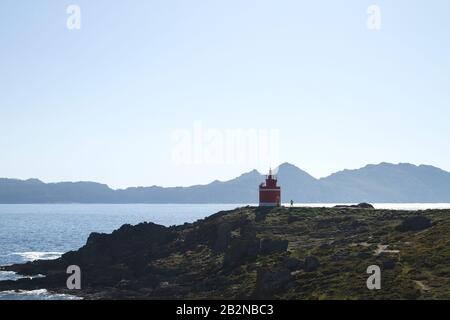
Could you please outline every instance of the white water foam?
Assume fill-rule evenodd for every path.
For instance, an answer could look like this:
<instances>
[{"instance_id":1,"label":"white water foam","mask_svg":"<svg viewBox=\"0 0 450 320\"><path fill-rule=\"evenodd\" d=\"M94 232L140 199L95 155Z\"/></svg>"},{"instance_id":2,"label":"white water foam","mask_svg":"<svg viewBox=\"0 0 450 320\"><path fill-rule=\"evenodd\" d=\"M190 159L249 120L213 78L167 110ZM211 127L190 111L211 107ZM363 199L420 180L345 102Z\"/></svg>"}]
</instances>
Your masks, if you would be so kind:
<instances>
[{"instance_id":1,"label":"white water foam","mask_svg":"<svg viewBox=\"0 0 450 320\"><path fill-rule=\"evenodd\" d=\"M15 255L19 256L25 261L47 260L54 260L60 258L63 253L59 252L44 252L32 251L30 252L14 252L9 254L11 255Z\"/></svg>"},{"instance_id":2,"label":"white water foam","mask_svg":"<svg viewBox=\"0 0 450 320\"><path fill-rule=\"evenodd\" d=\"M25 291L22 290L18 291L6 291L0 292L0 300L82 300L82 298L65 294L53 294L44 289L39 290Z\"/></svg>"},{"instance_id":3,"label":"white water foam","mask_svg":"<svg viewBox=\"0 0 450 320\"><path fill-rule=\"evenodd\" d=\"M63 254L59 252L15 252L8 254L8 256L15 255L20 256L24 262L40 260L51 260L58 259ZM10 271L0 271L0 281L10 280L15 281L19 279L23 279L25 278L32 279L36 278L45 277L42 275L27 276L25 277L20 275L14 272Z\"/></svg>"},{"instance_id":4,"label":"white water foam","mask_svg":"<svg viewBox=\"0 0 450 320\"><path fill-rule=\"evenodd\" d=\"M22 276L12 271L0 271L0 281L15 281L21 279L32 279L45 277L45 276L40 274L32 276Z\"/></svg>"},{"instance_id":5,"label":"white water foam","mask_svg":"<svg viewBox=\"0 0 450 320\"><path fill-rule=\"evenodd\" d=\"M10 271L0 271L0 281L15 281L19 279L23 278L23 277L14 272Z\"/></svg>"},{"instance_id":6,"label":"white water foam","mask_svg":"<svg viewBox=\"0 0 450 320\"><path fill-rule=\"evenodd\" d=\"M0 291L0 300L76 300L81 298L73 296L61 294L50 294L47 290L43 289L42 290L24 291ZM16 255L21 257L24 262L30 261L43 260L52 260L57 259L63 254L59 252L32 252L16 252L8 254L10 255ZM42 275L26 276L22 276L14 272L10 271L0 271L0 281L15 281L26 278L31 279L45 277Z\"/></svg>"}]
</instances>

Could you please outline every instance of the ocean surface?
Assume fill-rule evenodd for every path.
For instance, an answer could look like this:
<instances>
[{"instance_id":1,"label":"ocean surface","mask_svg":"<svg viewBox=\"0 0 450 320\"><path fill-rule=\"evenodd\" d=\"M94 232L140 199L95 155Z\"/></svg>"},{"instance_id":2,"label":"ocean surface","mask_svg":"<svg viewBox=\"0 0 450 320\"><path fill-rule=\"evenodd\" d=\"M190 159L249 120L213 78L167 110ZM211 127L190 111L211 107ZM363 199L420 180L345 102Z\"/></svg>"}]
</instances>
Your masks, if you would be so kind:
<instances>
[{"instance_id":1,"label":"ocean surface","mask_svg":"<svg viewBox=\"0 0 450 320\"><path fill-rule=\"evenodd\" d=\"M78 249L84 245L90 233L95 232L109 233L125 224L136 224L147 221L167 226L177 225L198 220L222 210L229 210L245 205L231 204L91 204L43 204L21 205L0 205L0 265L6 265L42 259L55 259L65 252ZM73 299L74 297L62 295L51 295L44 290L21 292L0 292L0 300L11 299ZM426 209L450 209L450 204L375 204L376 208L417 210ZM0 280L15 280L19 278L14 272L0 272ZM337 204L305 204L302 206L329 207Z\"/></svg>"},{"instance_id":2,"label":"ocean surface","mask_svg":"<svg viewBox=\"0 0 450 320\"><path fill-rule=\"evenodd\" d=\"M44 204L22 205L0 205L0 265L6 265L42 259L56 259L63 253L80 248L85 244L90 233L95 232L109 233L125 224L130 224L134 225L143 222L152 222L166 226L177 225L198 220L222 210L234 209L240 205L233 204L216 204L188 205L126 204L122 205L100 204ZM71 296L51 295L44 290L22 292L0 292L0 300L13 299L45 300L50 299L71 299ZM15 280L19 278L15 273L0 271L0 280Z\"/></svg>"}]
</instances>

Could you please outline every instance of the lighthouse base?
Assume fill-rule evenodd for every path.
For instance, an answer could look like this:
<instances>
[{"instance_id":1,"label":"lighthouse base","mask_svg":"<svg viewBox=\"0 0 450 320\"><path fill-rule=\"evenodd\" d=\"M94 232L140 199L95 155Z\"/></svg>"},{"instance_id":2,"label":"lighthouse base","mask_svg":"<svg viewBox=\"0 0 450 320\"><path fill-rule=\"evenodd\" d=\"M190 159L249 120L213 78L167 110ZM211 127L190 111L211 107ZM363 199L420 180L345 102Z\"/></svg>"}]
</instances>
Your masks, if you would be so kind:
<instances>
[{"instance_id":1,"label":"lighthouse base","mask_svg":"<svg viewBox=\"0 0 450 320\"><path fill-rule=\"evenodd\" d=\"M260 203L259 206L262 207L280 207L280 204L278 203L270 203L266 202L264 203Z\"/></svg>"}]
</instances>

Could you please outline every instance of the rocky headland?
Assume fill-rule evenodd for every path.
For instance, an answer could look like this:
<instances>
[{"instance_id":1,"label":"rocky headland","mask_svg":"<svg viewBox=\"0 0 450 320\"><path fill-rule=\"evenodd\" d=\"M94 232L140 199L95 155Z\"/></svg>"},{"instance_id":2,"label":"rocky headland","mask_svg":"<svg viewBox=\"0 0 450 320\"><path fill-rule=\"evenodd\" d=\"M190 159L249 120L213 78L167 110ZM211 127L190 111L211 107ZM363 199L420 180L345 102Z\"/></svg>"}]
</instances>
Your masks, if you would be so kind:
<instances>
[{"instance_id":1,"label":"rocky headland","mask_svg":"<svg viewBox=\"0 0 450 320\"><path fill-rule=\"evenodd\" d=\"M91 234L82 248L65 254L57 260L32 262L25 264L2 267L4 271L13 271L25 276L41 274L46 277L0 282L0 291L46 289L51 292L71 294L87 299L437 299L450 299L450 210L430 210L417 212L385 210L376 210L366 204L352 207L320 208L265 208L245 207L219 213L191 224L167 227L149 223L143 223L135 226L125 225L111 234ZM68 275L66 271L71 264L81 267L82 290L68 290L66 286ZM382 290L368 290L366 283L368 277L367 268L373 264L381 267Z\"/></svg>"}]
</instances>

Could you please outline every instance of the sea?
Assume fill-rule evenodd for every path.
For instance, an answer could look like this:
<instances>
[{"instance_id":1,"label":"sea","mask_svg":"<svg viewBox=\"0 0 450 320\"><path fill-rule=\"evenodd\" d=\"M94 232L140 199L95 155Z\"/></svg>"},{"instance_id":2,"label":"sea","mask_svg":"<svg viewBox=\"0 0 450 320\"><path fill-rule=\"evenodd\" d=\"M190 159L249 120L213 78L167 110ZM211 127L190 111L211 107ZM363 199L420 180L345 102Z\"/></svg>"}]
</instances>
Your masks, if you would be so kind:
<instances>
[{"instance_id":1,"label":"sea","mask_svg":"<svg viewBox=\"0 0 450 320\"><path fill-rule=\"evenodd\" d=\"M84 245L91 232L109 233L125 224L130 224L134 225L143 222L151 222L167 226L178 225L193 222L223 210L229 210L249 204L25 204L0 204L0 266L45 259L56 259L67 251L76 250ZM79 299L75 296L51 294L44 289L31 291L12 291L0 292L0 300L58 300ZM374 204L377 209L412 210L439 209L450 209L450 204ZM6 272L0 271L0 280L18 280L20 276L12 272ZM338 204L296 204L296 206L321 207L331 207Z\"/></svg>"}]
</instances>

